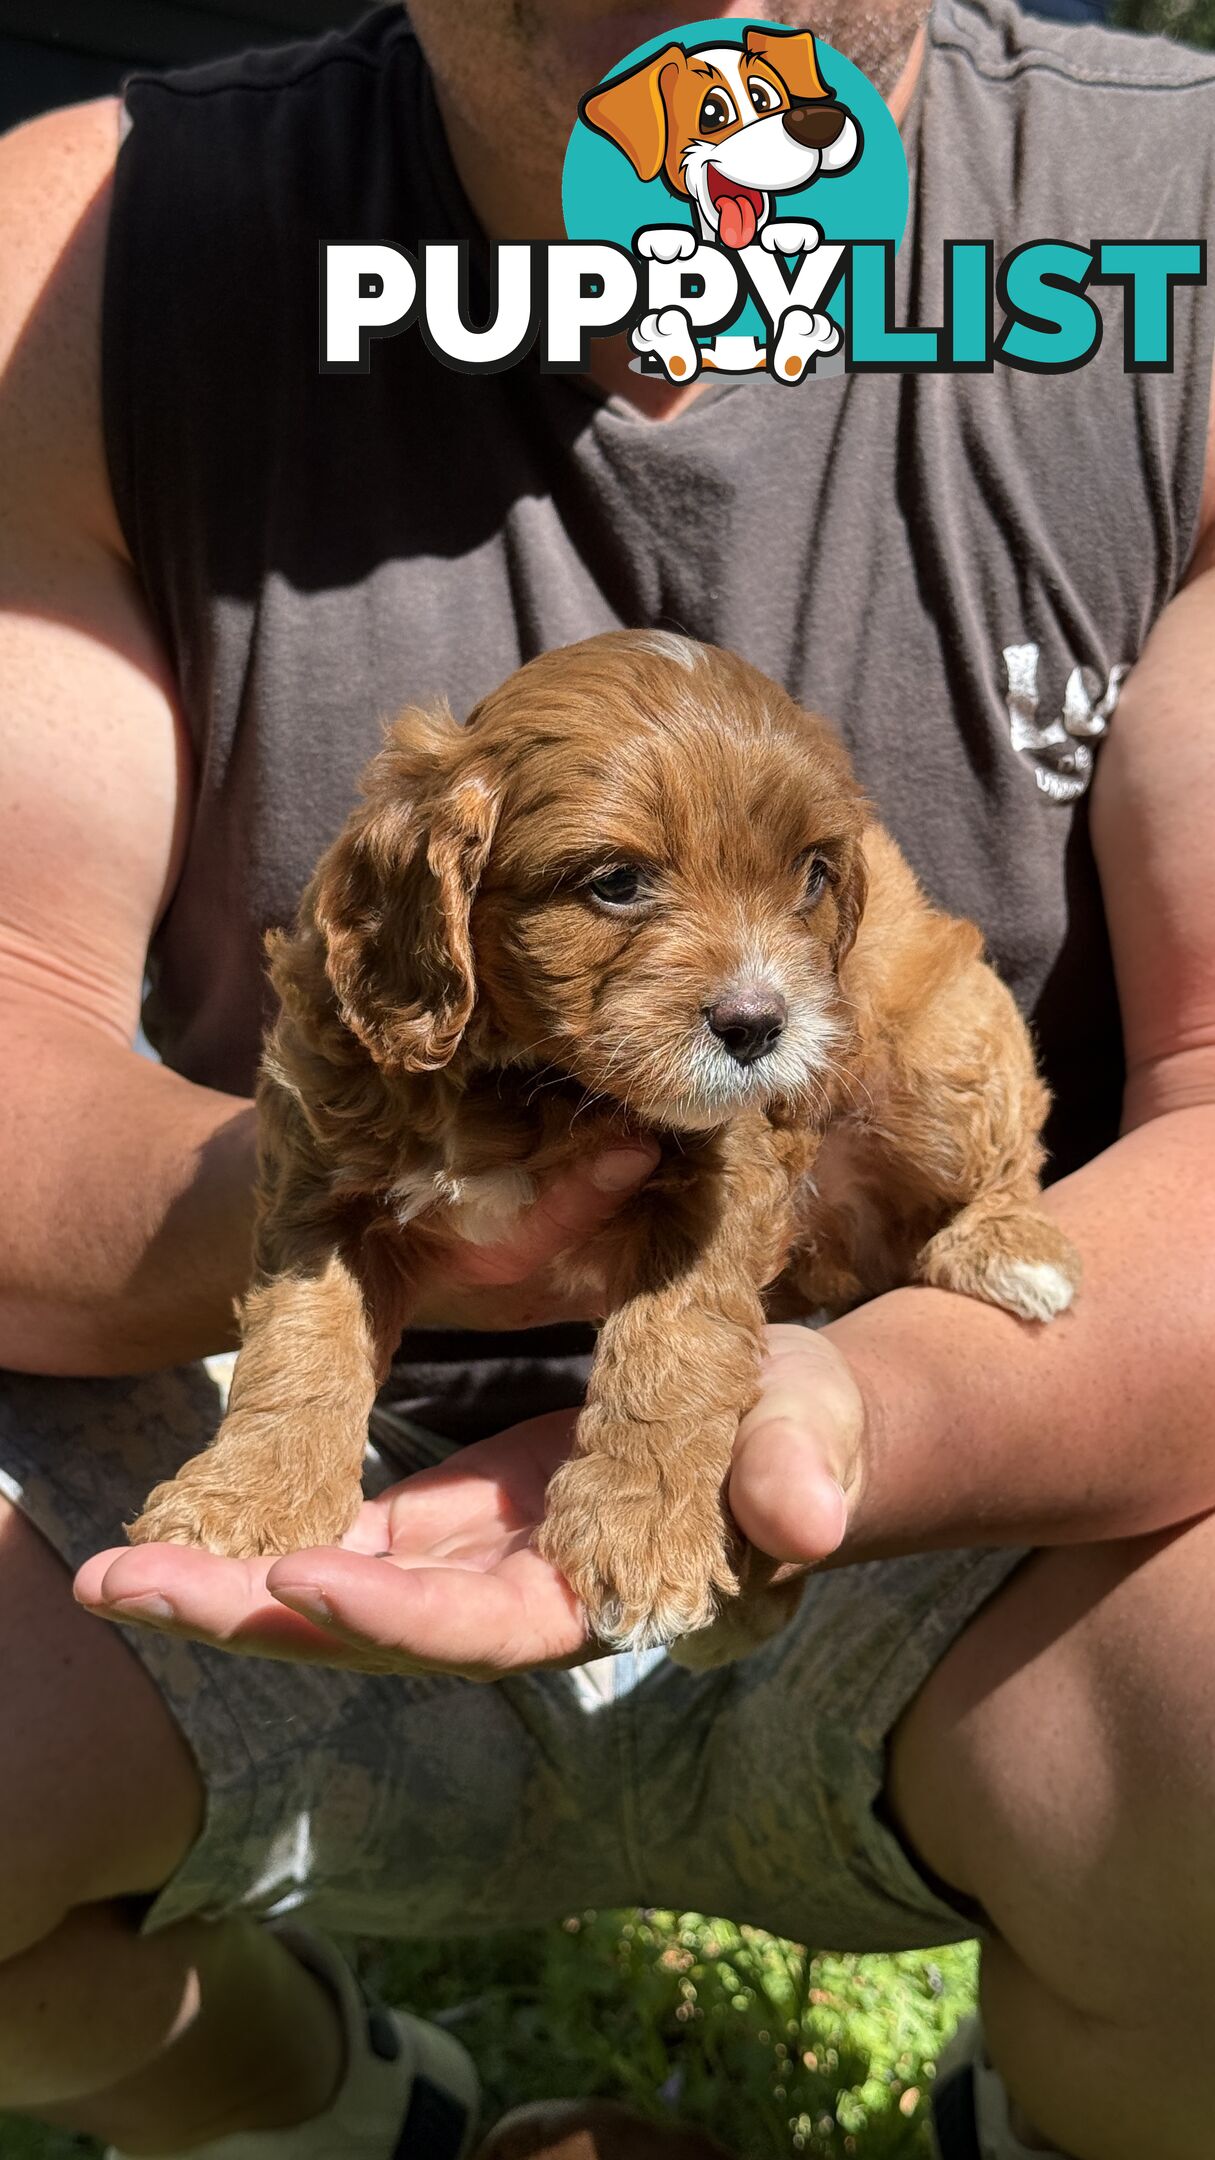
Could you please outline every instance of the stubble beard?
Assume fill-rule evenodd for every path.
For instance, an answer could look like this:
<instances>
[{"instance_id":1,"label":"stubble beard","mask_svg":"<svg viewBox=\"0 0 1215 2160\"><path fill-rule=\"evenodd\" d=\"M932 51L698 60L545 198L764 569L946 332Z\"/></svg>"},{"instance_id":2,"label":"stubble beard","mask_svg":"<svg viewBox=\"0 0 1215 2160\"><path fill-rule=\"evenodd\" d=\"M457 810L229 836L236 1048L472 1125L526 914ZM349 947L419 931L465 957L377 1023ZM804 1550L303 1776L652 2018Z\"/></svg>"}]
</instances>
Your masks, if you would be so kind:
<instances>
[{"instance_id":1,"label":"stubble beard","mask_svg":"<svg viewBox=\"0 0 1215 2160\"><path fill-rule=\"evenodd\" d=\"M628 35L645 20L660 35L665 22L677 42L683 21L701 19L698 10L677 0L638 1L635 15L596 0L567 0L559 13L549 0L412 0L406 0L424 47L451 104L474 134L500 151L508 141L513 169L524 179L549 180L560 165L582 94L626 56ZM887 97L905 65L918 29L929 14L930 0L779 0L753 9L756 19L778 22L794 30L809 29L856 64ZM614 36L627 40L614 51Z\"/></svg>"},{"instance_id":2,"label":"stubble beard","mask_svg":"<svg viewBox=\"0 0 1215 2160\"><path fill-rule=\"evenodd\" d=\"M755 13L763 19L782 23L791 29L805 29L849 58L874 84L884 98L889 95L898 81L917 33L929 13L930 0L870 0L870 4L856 4L856 0L785 0L773 8L759 7Z\"/></svg>"}]
</instances>

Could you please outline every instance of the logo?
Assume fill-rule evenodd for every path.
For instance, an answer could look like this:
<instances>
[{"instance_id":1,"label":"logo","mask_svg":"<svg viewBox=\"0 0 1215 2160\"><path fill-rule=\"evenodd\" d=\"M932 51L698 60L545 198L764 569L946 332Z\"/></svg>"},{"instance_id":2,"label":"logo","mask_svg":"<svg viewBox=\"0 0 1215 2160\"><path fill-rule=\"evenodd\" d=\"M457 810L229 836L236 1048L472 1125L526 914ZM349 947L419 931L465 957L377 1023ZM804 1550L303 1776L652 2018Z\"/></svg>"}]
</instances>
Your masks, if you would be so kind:
<instances>
[{"instance_id":1,"label":"logo","mask_svg":"<svg viewBox=\"0 0 1215 2160\"><path fill-rule=\"evenodd\" d=\"M858 68L806 31L711 21L643 47L583 98L566 159L563 187L564 222L571 238L608 237L648 265L645 311L630 330L638 369L685 383L706 369L737 374L768 369L789 384L842 359L845 330L833 303L850 237L900 241L908 209L908 175L900 134L886 104Z\"/></svg>"},{"instance_id":2,"label":"logo","mask_svg":"<svg viewBox=\"0 0 1215 2160\"><path fill-rule=\"evenodd\" d=\"M1050 375L1088 365L1104 340L1100 287L1122 288L1126 372L1172 371L1176 287L1206 282L1203 239L1024 240L998 262L994 241L981 235L944 242L942 323L910 327L895 322L895 260L908 214L908 172L899 131L881 95L856 66L815 34L766 22L707 19L635 49L582 97L563 170L564 242L499 244L489 249L488 278L476 275L469 242L425 242L414 252L391 241L321 244L320 367L326 373L368 373L375 342L415 328L438 361L468 373L499 373L538 347L539 366L550 372L586 372L594 339L629 335L635 368L685 386L704 372L769 375L791 389L816 376L852 372L992 372L997 365Z\"/></svg>"},{"instance_id":3,"label":"logo","mask_svg":"<svg viewBox=\"0 0 1215 2160\"><path fill-rule=\"evenodd\" d=\"M1122 686L1130 670L1128 663L1116 666L1103 683L1094 668L1077 665L1067 679L1062 713L1042 723L1038 684L1040 649L1035 642L1006 647L1002 653L1007 683L1006 702L1012 748L1033 769L1037 788L1055 803L1072 803L1087 790L1094 772L1094 742L1104 735L1118 704Z\"/></svg>"}]
</instances>

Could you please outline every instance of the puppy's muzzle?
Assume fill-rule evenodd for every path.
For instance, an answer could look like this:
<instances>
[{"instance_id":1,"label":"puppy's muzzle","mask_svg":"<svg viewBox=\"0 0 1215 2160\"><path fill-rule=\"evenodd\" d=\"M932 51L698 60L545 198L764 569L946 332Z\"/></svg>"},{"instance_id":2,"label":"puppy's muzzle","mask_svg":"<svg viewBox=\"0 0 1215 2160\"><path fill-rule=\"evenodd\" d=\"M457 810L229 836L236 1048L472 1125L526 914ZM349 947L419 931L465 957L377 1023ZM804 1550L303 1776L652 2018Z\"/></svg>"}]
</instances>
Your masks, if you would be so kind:
<instances>
[{"instance_id":1,"label":"puppy's muzzle","mask_svg":"<svg viewBox=\"0 0 1215 2160\"><path fill-rule=\"evenodd\" d=\"M838 139L847 122L848 114L843 107L831 101L817 101L813 103L792 107L784 116L784 129L799 147L810 149L826 149Z\"/></svg>"},{"instance_id":2,"label":"puppy's muzzle","mask_svg":"<svg viewBox=\"0 0 1215 2160\"><path fill-rule=\"evenodd\" d=\"M757 1062L775 1048L784 1030L788 1015L786 1000L776 993L765 990L749 990L727 995L706 1009L705 1017L712 1032L738 1064L747 1067Z\"/></svg>"}]
</instances>

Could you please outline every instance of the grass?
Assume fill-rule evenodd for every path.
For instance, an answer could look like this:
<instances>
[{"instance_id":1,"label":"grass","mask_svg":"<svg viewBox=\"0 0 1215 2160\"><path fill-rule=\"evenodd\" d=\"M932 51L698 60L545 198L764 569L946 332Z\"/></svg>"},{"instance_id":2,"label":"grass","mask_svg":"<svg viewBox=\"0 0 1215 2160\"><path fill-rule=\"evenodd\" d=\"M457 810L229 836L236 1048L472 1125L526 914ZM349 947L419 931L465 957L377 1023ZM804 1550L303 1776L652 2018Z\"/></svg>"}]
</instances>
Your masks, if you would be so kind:
<instances>
[{"instance_id":1,"label":"grass","mask_svg":"<svg viewBox=\"0 0 1215 2160\"><path fill-rule=\"evenodd\" d=\"M703 2124L745 2160L783 2160L800 2153L822 2160L926 2160L927 2097L933 2059L973 2000L976 1955L970 1946L888 1957L809 1956L795 1945L728 1923L685 1913L587 1913L543 1932L429 1944L362 1944L359 1963L387 1999L424 2009L454 2031L475 2055L485 2084L487 2121L518 2101L543 2096L603 2094L626 2100L654 2117ZM97 2147L0 2118L0 2160L85 2160Z\"/></svg>"}]
</instances>

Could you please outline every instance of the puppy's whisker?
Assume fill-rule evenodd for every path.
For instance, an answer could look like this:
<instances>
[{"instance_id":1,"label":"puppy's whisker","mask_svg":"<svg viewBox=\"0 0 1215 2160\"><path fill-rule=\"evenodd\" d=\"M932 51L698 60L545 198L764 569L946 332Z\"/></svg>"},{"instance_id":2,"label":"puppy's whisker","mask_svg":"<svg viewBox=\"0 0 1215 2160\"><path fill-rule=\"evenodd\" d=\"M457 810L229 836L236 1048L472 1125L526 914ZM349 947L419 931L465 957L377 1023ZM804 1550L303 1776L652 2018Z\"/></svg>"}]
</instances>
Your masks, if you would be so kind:
<instances>
[{"instance_id":1,"label":"puppy's whisker","mask_svg":"<svg viewBox=\"0 0 1215 2160\"><path fill-rule=\"evenodd\" d=\"M821 1052L819 1062L824 1069L835 1077L847 1093L850 1100L856 1105L863 1096L865 1109L871 1116L874 1108L872 1093L857 1076L826 1054Z\"/></svg>"},{"instance_id":2,"label":"puppy's whisker","mask_svg":"<svg viewBox=\"0 0 1215 2160\"><path fill-rule=\"evenodd\" d=\"M570 1127L571 1133L579 1117L591 1108L601 1105L604 1099L601 1093L588 1089L584 1091L582 1099L576 1108L570 1120Z\"/></svg>"},{"instance_id":3,"label":"puppy's whisker","mask_svg":"<svg viewBox=\"0 0 1215 2160\"><path fill-rule=\"evenodd\" d=\"M511 1055L511 1064L518 1063L542 1048L549 1049L553 1041L553 1033L551 1029L530 1043L516 1046ZM552 1062L551 1058L546 1058L546 1064Z\"/></svg>"},{"instance_id":4,"label":"puppy's whisker","mask_svg":"<svg viewBox=\"0 0 1215 2160\"><path fill-rule=\"evenodd\" d=\"M524 1096L525 1103L529 1106L540 1095L567 1082L569 1077L566 1073L556 1068L547 1079L539 1075L528 1088ZM550 1068L545 1067L541 1072L549 1072Z\"/></svg>"}]
</instances>

